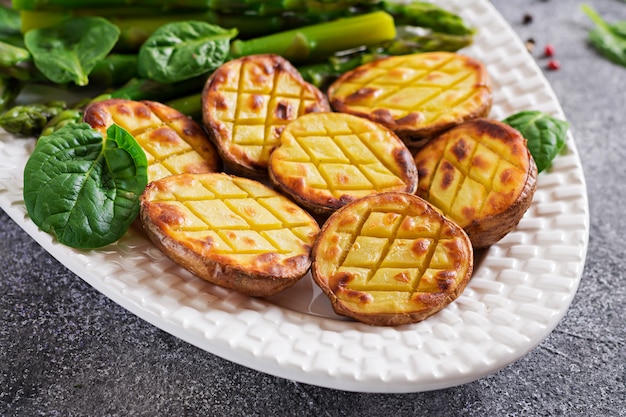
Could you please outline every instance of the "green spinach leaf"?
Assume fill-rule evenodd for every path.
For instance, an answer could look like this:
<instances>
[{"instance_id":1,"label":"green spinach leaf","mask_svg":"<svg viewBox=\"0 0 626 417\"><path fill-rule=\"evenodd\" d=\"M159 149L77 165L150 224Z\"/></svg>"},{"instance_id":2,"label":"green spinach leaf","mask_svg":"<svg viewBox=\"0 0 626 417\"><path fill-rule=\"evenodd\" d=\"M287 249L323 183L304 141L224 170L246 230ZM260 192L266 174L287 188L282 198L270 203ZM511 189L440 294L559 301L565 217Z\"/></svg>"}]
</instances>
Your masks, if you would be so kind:
<instances>
[{"instance_id":1,"label":"green spinach leaf","mask_svg":"<svg viewBox=\"0 0 626 417\"><path fill-rule=\"evenodd\" d=\"M25 45L32 55L35 65L40 72L50 80L60 84L73 82L80 86L88 85L88 75L97 63L107 56L117 42L120 32L119 28L102 17L76 17L67 19L56 25L49 28L35 29L28 31L24 37Z\"/></svg>"},{"instance_id":2,"label":"green spinach leaf","mask_svg":"<svg viewBox=\"0 0 626 417\"><path fill-rule=\"evenodd\" d=\"M23 42L22 41L21 24L20 15L18 11L2 5L0 3L0 40L15 46L22 46Z\"/></svg>"},{"instance_id":3,"label":"green spinach leaf","mask_svg":"<svg viewBox=\"0 0 626 417\"><path fill-rule=\"evenodd\" d=\"M512 115L504 119L503 122L519 131L526 139L529 150L537 166L539 172L547 169L564 146L567 132L569 128L569 123L555 118L545 113L533 110L527 110Z\"/></svg>"},{"instance_id":4,"label":"green spinach leaf","mask_svg":"<svg viewBox=\"0 0 626 417\"><path fill-rule=\"evenodd\" d=\"M167 24L156 30L146 41L140 49L138 57L138 72L141 77L165 83L177 82L210 72L223 64L228 55L230 46L230 40L238 34L236 29L229 30L200 21L186 21Z\"/></svg>"},{"instance_id":5,"label":"green spinach leaf","mask_svg":"<svg viewBox=\"0 0 626 417\"><path fill-rule=\"evenodd\" d=\"M27 163L24 172L24 200L28 213L35 224L43 230L56 236L59 242L71 247L87 249L101 247L116 241L124 234L139 212L139 198L147 183L147 161L144 151L131 135L119 126L113 125L108 129L106 138L85 123L76 123L64 127L50 135L41 137Z\"/></svg>"},{"instance_id":6,"label":"green spinach leaf","mask_svg":"<svg viewBox=\"0 0 626 417\"><path fill-rule=\"evenodd\" d=\"M583 4L582 9L589 18L595 23L596 27L589 32L589 41L599 52L612 61L626 67L626 21L621 21L611 24L606 21L593 9L590 6Z\"/></svg>"}]
</instances>

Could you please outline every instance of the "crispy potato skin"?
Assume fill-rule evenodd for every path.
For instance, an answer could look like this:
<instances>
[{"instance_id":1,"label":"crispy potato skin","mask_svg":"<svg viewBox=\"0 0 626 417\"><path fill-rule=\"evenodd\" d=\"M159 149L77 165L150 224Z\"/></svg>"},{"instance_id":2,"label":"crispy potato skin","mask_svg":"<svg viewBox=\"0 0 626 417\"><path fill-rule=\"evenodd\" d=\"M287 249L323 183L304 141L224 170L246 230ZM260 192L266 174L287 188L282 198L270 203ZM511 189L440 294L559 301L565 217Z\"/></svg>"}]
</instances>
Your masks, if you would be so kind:
<instances>
[{"instance_id":1,"label":"crispy potato skin","mask_svg":"<svg viewBox=\"0 0 626 417\"><path fill-rule=\"evenodd\" d=\"M229 171L239 175L255 178L267 178L267 166L270 154L279 143L280 134L287 123L304 114L330 110L330 105L322 92L312 85L304 81L298 70L286 60L278 55L264 54L244 57L227 62L215 71L207 80L202 93L203 123L205 128L218 150Z\"/></svg>"},{"instance_id":2,"label":"crispy potato skin","mask_svg":"<svg viewBox=\"0 0 626 417\"><path fill-rule=\"evenodd\" d=\"M313 248L312 277L329 299L336 313L370 325L379 326L395 326L419 322L438 312L452 302L463 292L473 273L474 255L470 240L462 229L421 198L412 194L393 192L387 192L368 196L340 208L325 223Z\"/></svg>"},{"instance_id":3,"label":"crispy potato skin","mask_svg":"<svg viewBox=\"0 0 626 417\"><path fill-rule=\"evenodd\" d=\"M319 231L319 227L313 218L289 200L256 181L234 177L221 173L209 174L181 174L168 177L149 184L140 199L140 219L149 238L160 250L177 263L198 276L214 284L251 296L260 297L273 295L295 284L310 269L310 251ZM285 228L298 229L300 238L289 242L289 249L273 248L258 250L256 242L243 231L242 237L236 237L242 226L232 228L216 225L199 225L197 219L214 218L221 216L228 221L239 220L237 213L229 212L224 215L211 208L202 209L201 205L207 197L205 186L215 190L232 190L233 183L251 194L244 199L267 199L267 206L272 208L272 212L290 220L291 225L277 226L270 230L278 233ZM254 205L243 207L245 215L253 219L257 215ZM221 241L230 238L233 242L240 241L242 246L233 249ZM194 214L185 208L185 204L195 204L197 199ZM185 193L185 198L177 199L172 196L178 193ZM260 191L259 195L255 195L251 190ZM254 233L254 226L248 229Z\"/></svg>"},{"instance_id":4,"label":"crispy potato skin","mask_svg":"<svg viewBox=\"0 0 626 417\"><path fill-rule=\"evenodd\" d=\"M417 194L432 203L466 230L475 248L483 248L494 244L515 228L531 204L537 185L537 167L526 145L526 140L518 131L499 121L482 118L463 123L433 139L416 154L415 159L419 177Z\"/></svg>"},{"instance_id":5,"label":"crispy potato skin","mask_svg":"<svg viewBox=\"0 0 626 417\"><path fill-rule=\"evenodd\" d=\"M344 205L368 194L390 191L414 193L417 187L417 170L412 154L400 139L391 131L383 126L365 119L343 113L312 113L303 116L287 125L281 137L281 144L271 155L268 169L271 182L279 190L288 195L300 205L319 218L325 218Z\"/></svg>"},{"instance_id":6,"label":"crispy potato skin","mask_svg":"<svg viewBox=\"0 0 626 417\"><path fill-rule=\"evenodd\" d=\"M445 52L430 52L425 53L385 58L365 64L351 71L346 72L328 88L328 97L333 109L367 118L383 125L395 132L411 149L417 149L434 136L464 121L489 115L492 103L491 81L486 69L482 63L470 57L455 53Z\"/></svg>"},{"instance_id":7,"label":"crispy potato skin","mask_svg":"<svg viewBox=\"0 0 626 417\"><path fill-rule=\"evenodd\" d=\"M150 182L166 175L181 173L207 173L220 171L222 163L216 149L200 125L185 115L170 107L154 101L137 101L121 99L109 99L90 104L85 110L83 120L93 128L105 135L108 127L115 123L129 132L140 144L148 157L149 168L148 172ZM184 158L185 154L189 157Z\"/></svg>"}]
</instances>

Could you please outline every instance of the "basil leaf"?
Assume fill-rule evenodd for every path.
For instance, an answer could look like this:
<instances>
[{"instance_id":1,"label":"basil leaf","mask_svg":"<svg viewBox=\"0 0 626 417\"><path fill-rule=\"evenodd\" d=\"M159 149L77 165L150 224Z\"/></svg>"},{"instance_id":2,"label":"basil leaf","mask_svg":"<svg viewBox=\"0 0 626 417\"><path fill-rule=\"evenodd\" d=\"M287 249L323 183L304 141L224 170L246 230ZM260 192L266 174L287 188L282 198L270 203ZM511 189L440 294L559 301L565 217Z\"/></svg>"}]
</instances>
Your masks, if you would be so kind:
<instances>
[{"instance_id":1,"label":"basil leaf","mask_svg":"<svg viewBox=\"0 0 626 417\"><path fill-rule=\"evenodd\" d=\"M177 82L210 72L224 63L229 52L230 40L238 34L236 29L227 30L217 26L198 21L186 21L167 24L157 29L144 43L141 47L138 56L138 72L141 77L164 83Z\"/></svg>"},{"instance_id":2,"label":"basil leaf","mask_svg":"<svg viewBox=\"0 0 626 417\"><path fill-rule=\"evenodd\" d=\"M40 72L50 80L59 84L73 82L80 86L88 85L88 75L97 63L107 56L117 42L120 32L117 26L100 17L78 17L67 19L56 25L48 28L30 30L24 36L24 41L27 48L32 55L35 65Z\"/></svg>"},{"instance_id":3,"label":"basil leaf","mask_svg":"<svg viewBox=\"0 0 626 417\"><path fill-rule=\"evenodd\" d=\"M502 121L519 131L527 141L527 145L532 156L537 166L539 173L549 167L554 159L564 146L569 125L568 122L560 120L540 111L526 110L507 117Z\"/></svg>"},{"instance_id":4,"label":"basil leaf","mask_svg":"<svg viewBox=\"0 0 626 417\"><path fill-rule=\"evenodd\" d=\"M68 246L85 249L101 247L116 241L124 234L139 212L139 197L147 184L147 160L144 152L132 136L119 126L113 125L107 130L107 138L103 139L102 135L84 122L67 125L48 136L41 137L27 163L24 172L24 200L29 215L35 224L45 231L54 235L62 243Z\"/></svg>"},{"instance_id":5,"label":"basil leaf","mask_svg":"<svg viewBox=\"0 0 626 417\"><path fill-rule=\"evenodd\" d=\"M626 21L622 21L612 24L610 24L606 21L588 5L581 5L582 9L589 18L595 23L596 27L588 33L590 43L602 54L609 59L614 62L621 65L626 66Z\"/></svg>"}]
</instances>

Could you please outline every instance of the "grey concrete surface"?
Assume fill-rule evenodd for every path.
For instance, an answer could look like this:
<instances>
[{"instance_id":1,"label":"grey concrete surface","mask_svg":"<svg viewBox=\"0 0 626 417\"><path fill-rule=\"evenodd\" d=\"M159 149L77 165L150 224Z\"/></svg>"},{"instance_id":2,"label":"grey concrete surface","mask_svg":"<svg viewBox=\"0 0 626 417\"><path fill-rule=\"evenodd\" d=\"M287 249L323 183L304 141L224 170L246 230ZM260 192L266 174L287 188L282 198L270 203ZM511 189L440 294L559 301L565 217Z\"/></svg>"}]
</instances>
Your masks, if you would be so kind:
<instances>
[{"instance_id":1,"label":"grey concrete surface","mask_svg":"<svg viewBox=\"0 0 626 417\"><path fill-rule=\"evenodd\" d=\"M76 277L45 252L1 211L0 217L0 416L363 416L626 416L626 250L623 243L626 229L626 69L601 58L587 43L586 36L591 24L580 11L581 0L496 0L492 1L522 39L533 38L537 45L553 44L562 67L557 71L544 70L569 120L582 160L588 188L591 222L588 257L579 289L567 314L552 333L539 346L508 367L475 382L444 390L410 394L370 394L336 391L277 378L234 364L187 344L132 315ZM626 20L626 2L619 0L590 0L586 1L608 18ZM533 15L532 24L522 24L525 14Z\"/></svg>"}]
</instances>

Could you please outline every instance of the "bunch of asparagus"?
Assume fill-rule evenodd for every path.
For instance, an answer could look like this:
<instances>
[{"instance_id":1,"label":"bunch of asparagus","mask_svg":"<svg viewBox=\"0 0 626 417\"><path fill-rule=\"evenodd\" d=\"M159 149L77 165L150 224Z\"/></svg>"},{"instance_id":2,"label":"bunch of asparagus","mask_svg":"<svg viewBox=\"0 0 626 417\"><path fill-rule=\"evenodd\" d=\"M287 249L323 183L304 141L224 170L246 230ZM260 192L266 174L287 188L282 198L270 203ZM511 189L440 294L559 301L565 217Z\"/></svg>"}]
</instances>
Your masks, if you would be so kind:
<instances>
[{"instance_id":1,"label":"bunch of asparagus","mask_svg":"<svg viewBox=\"0 0 626 417\"><path fill-rule=\"evenodd\" d=\"M193 117L198 117L200 112L200 92L209 72L174 82L166 83L143 77L137 72L138 52L157 29L173 22L200 21L227 29L236 29L238 34L230 43L227 59L259 53L275 53L295 62L305 79L322 88L343 72L379 57L437 50L456 51L470 44L474 31L457 15L427 2L417 1L402 3L373 0L139 0L14 0L12 8L0 6L0 112L0 127L15 134L34 136L50 133L62 125L80 120L84 106L89 102L106 98L161 101ZM109 54L94 64L88 75L89 86L103 93L72 105L60 102L27 104L11 107L23 86L32 83L52 83L35 65L31 52L24 44L24 33L63 25L69 19L99 15L119 29L119 38ZM77 88L68 82L61 88Z\"/></svg>"}]
</instances>

